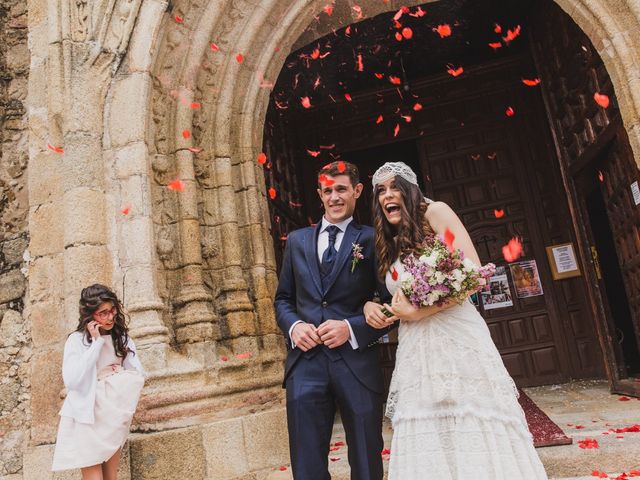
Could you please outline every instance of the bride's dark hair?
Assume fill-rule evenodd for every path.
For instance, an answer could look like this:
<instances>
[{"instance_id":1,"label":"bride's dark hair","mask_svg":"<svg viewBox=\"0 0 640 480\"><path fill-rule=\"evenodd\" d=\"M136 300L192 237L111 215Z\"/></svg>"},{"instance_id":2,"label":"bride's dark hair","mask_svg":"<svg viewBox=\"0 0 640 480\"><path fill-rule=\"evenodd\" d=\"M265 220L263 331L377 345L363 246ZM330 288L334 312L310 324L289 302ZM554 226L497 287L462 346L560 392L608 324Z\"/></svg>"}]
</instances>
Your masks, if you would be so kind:
<instances>
[{"instance_id":1,"label":"bride's dark hair","mask_svg":"<svg viewBox=\"0 0 640 480\"><path fill-rule=\"evenodd\" d=\"M378 262L378 275L382 280L393 263L400 256L404 256L417 250L429 236L435 235L425 216L428 205L419 187L409 182L400 176L396 176L394 180L395 187L400 191L403 201L403 205L401 209L401 222L396 226L388 222L378 199L379 190L377 185L373 190L372 214L375 231L375 244Z\"/></svg>"}]
</instances>

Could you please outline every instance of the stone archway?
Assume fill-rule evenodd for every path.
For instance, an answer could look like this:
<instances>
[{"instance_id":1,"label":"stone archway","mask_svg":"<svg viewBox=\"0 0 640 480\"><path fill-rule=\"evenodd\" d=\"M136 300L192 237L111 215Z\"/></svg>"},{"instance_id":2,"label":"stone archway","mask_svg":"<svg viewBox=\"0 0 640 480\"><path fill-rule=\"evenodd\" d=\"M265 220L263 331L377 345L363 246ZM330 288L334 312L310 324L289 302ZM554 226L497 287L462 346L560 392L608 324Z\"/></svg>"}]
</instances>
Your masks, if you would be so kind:
<instances>
[{"instance_id":1,"label":"stone archway","mask_svg":"<svg viewBox=\"0 0 640 480\"><path fill-rule=\"evenodd\" d=\"M36 444L52 443L58 405L48 401L60 392L59 361L62 347L59 341L72 326L80 286L99 280L121 286L130 309L132 332L151 377L139 422L152 429L209 424L208 433L237 428L259 446L262 437L250 435L252 423L241 418L253 410L268 410L256 429L277 425L281 433L283 420L279 382L284 349L274 321L271 300L276 280L275 263L268 233L267 201L262 170L254 161L259 151L269 89L292 46L308 42L337 27L357 21L354 1L337 0L332 17L323 12L326 1L243 0L222 2L178 2L171 13L160 0L126 2L122 0L107 10L100 4L85 5L100 22L88 26L84 12L70 12L61 2L51 10L56 28L47 29L47 1L35 2L30 20L32 50L30 188L39 194L30 194L32 238L28 314L33 321L34 357L32 374L32 441ZM640 25L640 8L636 2L593 0L556 0L592 40L610 72L633 150L640 166L640 45L632 40ZM236 464L242 473L268 467L287 453L265 453ZM364 16L400 9L400 2L360 1ZM66 147L64 160L53 164L43 138ZM57 228L49 242L42 242L50 224L38 220L35 213L45 207ZM185 188L180 195L164 188L170 181L180 178ZM52 325L44 321L51 312L62 320ZM237 415L224 428L219 417ZM46 283L51 278L65 279L54 288ZM132 207L129 216L119 213L124 206ZM46 185L51 175L59 180L53 186ZM206 457L198 432L199 453ZM424 2L401 2L409 7Z\"/></svg>"}]
</instances>

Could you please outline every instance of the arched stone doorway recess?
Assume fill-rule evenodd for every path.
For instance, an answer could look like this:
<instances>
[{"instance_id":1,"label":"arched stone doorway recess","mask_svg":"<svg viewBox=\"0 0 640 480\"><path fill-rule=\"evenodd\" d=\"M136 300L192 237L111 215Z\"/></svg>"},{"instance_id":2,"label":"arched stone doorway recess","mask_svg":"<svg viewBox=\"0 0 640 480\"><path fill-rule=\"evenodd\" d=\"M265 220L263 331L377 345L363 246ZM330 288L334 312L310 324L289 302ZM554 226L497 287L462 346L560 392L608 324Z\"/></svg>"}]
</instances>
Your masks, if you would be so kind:
<instances>
[{"instance_id":1,"label":"arched stone doorway recess","mask_svg":"<svg viewBox=\"0 0 640 480\"><path fill-rule=\"evenodd\" d=\"M267 115L264 150L272 163L267 164L267 187L279 192L270 203L274 245L279 260L288 231L316 222L322 214L312 187L317 171L326 163L340 158L358 164L366 189L356 212L356 220L371 225L369 178L383 161L403 159L417 171L427 196L450 203L467 225L482 260L504 268L499 296L481 294L478 303L509 372L520 386L532 386L605 376L608 369L615 391L636 392L632 378L640 372L639 326L634 324L637 267L626 265L638 256L638 213L632 202L631 186L637 179L636 166L622 125L610 77L589 39L554 2L537 2L533 5L494 2L491 6L473 2L436 2L395 16L393 12L332 32L296 50L287 59L276 84ZM590 255L577 260L583 273L573 277L553 274L545 249L565 243ZM516 264L506 265L500 249L514 236L524 238L525 254ZM521 268L534 268L540 275L539 289L534 295L522 290ZM390 343L382 346L386 382L390 381L396 343L392 332ZM594 92L609 93L612 107L604 110L593 101ZM452 25L454 34L441 39L434 30L441 24ZM602 257L602 272L593 272L591 250ZM527 34L510 41L504 38L517 25ZM445 73L449 65L450 72L463 65L465 71L459 78ZM399 35L404 27L412 28L409 40ZM302 98L308 98L312 108L301 104ZM598 290L590 287L594 273Z\"/></svg>"},{"instance_id":2,"label":"arched stone doorway recess","mask_svg":"<svg viewBox=\"0 0 640 480\"><path fill-rule=\"evenodd\" d=\"M31 256L27 312L33 324L33 357L30 378L32 402L32 442L37 445L53 443L57 423L58 397L62 386L59 371L63 337L74 327L80 288L97 280L118 286L130 309L132 333L151 376L136 424L154 430L232 420L219 431L242 431L254 452L236 471L253 471L283 461L266 447L272 440L260 436L265 429L282 427L280 379L284 347L275 325L271 300L276 280L276 263L269 231L268 199L262 167L254 162L261 147L269 90L291 49L355 21L352 1L337 1L331 18L322 13L326 1L249 0L196 2L178 1L168 11L167 2L156 0L122 0L107 4L34 2L29 21L32 57L30 75L30 165L29 169ZM589 37L609 72L633 153L640 159L640 46L632 40L639 27L640 9L636 2L593 0L557 0ZM400 9L401 1L359 1L364 17ZM43 138L64 147L65 154L53 161ZM201 447L184 456L193 464L208 455ZM170 181L180 178L185 190L179 194L166 188ZM184 460L169 455L164 460L177 471ZM176 431L176 441L202 441ZM120 212L125 206L132 207L129 216ZM410 7L423 2L401 2Z\"/></svg>"}]
</instances>

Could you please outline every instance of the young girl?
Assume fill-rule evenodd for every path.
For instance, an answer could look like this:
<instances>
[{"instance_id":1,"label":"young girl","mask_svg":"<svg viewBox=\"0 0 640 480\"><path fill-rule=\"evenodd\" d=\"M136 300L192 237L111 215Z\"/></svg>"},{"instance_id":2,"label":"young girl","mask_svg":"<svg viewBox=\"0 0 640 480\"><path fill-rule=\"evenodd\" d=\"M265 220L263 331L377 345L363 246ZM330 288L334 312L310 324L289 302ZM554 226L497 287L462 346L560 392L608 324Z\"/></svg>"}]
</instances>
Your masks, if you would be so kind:
<instances>
[{"instance_id":1,"label":"young girl","mask_svg":"<svg viewBox=\"0 0 640 480\"><path fill-rule=\"evenodd\" d=\"M98 283L82 289L79 307L80 318L76 331L70 334L65 344L62 372L67 394L59 415L61 416L52 466L53 471L81 468L83 480L116 480L121 450L129 432L130 425L144 382L144 371L137 355L134 343L129 336L122 305L113 291Z\"/></svg>"}]
</instances>

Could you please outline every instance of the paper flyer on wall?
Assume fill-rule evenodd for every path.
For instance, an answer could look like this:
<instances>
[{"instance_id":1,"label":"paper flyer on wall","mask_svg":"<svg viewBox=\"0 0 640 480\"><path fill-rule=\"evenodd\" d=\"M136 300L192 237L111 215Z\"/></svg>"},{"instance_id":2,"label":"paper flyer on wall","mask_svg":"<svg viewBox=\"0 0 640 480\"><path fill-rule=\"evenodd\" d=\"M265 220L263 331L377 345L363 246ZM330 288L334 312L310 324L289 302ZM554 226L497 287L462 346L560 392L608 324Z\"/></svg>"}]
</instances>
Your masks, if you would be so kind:
<instances>
[{"instance_id":1,"label":"paper flyer on wall","mask_svg":"<svg viewBox=\"0 0 640 480\"><path fill-rule=\"evenodd\" d=\"M484 310L495 309L509 307L513 305L511 293L505 266L501 266L496 268L495 274L489 278L487 285L480 295Z\"/></svg>"}]
</instances>

